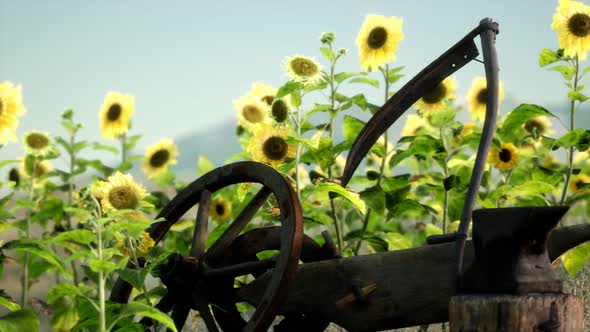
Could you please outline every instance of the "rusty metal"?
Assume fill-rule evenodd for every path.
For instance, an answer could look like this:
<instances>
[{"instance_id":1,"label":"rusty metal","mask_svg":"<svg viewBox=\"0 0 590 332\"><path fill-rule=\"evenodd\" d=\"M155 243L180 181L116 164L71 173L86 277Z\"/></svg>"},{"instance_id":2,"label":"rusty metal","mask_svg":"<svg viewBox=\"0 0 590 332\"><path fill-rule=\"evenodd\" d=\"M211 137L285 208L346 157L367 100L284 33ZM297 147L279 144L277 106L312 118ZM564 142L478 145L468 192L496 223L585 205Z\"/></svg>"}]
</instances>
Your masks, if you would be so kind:
<instances>
[{"instance_id":1,"label":"rusty metal","mask_svg":"<svg viewBox=\"0 0 590 332\"><path fill-rule=\"evenodd\" d=\"M191 308L199 310L209 329L215 329L209 310L209 304L216 302L217 295L233 289L233 276L238 273L248 273L254 266L244 265L233 268L219 265L219 257L223 256L224 248L230 245L271 192L274 195L281 211L279 254L273 264L273 276L266 289L251 318L241 330L246 331L265 331L272 322L285 295L289 281L293 278L300 256L303 237L301 208L295 192L292 187L283 176L269 166L253 162L237 162L211 171L190 184L165 206L156 219L164 219L150 226L147 231L157 244L173 224L177 222L190 208L200 202L202 206L198 211L191 253L196 256L181 257L173 255L164 269L164 283L170 291L161 307L172 311L172 317L180 330ZM227 186L244 182L262 184L263 188L237 218L237 222L211 246L212 250L210 256L204 251L208 218L208 210L209 194ZM110 299L116 302L127 303L131 290L130 285L119 278L113 288ZM220 281L207 277L218 276ZM266 270L266 265L257 269Z\"/></svg>"},{"instance_id":2,"label":"rusty metal","mask_svg":"<svg viewBox=\"0 0 590 332\"><path fill-rule=\"evenodd\" d=\"M537 329L543 332L553 332L558 331L558 330L561 326L561 324L558 319L557 304L554 302L551 303L550 312L550 318L547 320L541 323L537 326Z\"/></svg>"}]
</instances>

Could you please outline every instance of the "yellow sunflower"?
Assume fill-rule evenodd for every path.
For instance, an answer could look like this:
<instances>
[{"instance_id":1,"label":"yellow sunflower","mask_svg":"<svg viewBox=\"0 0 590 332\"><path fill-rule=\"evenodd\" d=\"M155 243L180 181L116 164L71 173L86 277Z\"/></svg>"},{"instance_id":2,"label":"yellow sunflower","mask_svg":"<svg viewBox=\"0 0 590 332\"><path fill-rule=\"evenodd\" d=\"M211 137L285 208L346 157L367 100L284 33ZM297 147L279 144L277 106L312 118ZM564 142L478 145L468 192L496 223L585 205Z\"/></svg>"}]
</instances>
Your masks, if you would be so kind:
<instances>
[{"instance_id":1,"label":"yellow sunflower","mask_svg":"<svg viewBox=\"0 0 590 332\"><path fill-rule=\"evenodd\" d=\"M295 157L296 149L296 144L288 144L286 141L289 131L285 128L275 128L269 125L258 127L250 141L247 150L251 155L253 160L259 162L269 164L275 167L283 163L286 159Z\"/></svg>"},{"instance_id":2,"label":"yellow sunflower","mask_svg":"<svg viewBox=\"0 0 590 332\"><path fill-rule=\"evenodd\" d=\"M488 162L492 164L500 170L506 170L511 169L516 166L519 158L519 152L517 148L511 143L501 143L501 148L499 151L496 147L492 147L488 156Z\"/></svg>"},{"instance_id":3,"label":"yellow sunflower","mask_svg":"<svg viewBox=\"0 0 590 332\"><path fill-rule=\"evenodd\" d=\"M366 70L373 71L386 64L396 59L396 54L398 43L405 38L402 32L402 19L395 17L388 18L381 15L369 14L366 18L356 40L359 51L359 58L362 68Z\"/></svg>"},{"instance_id":4,"label":"yellow sunflower","mask_svg":"<svg viewBox=\"0 0 590 332\"><path fill-rule=\"evenodd\" d=\"M100 124L100 128L102 136L108 139L115 139L127 133L130 125L130 119L134 112L134 98L135 97L116 92L108 92L102 105L99 114Z\"/></svg>"},{"instance_id":5,"label":"yellow sunflower","mask_svg":"<svg viewBox=\"0 0 590 332\"><path fill-rule=\"evenodd\" d=\"M447 77L439 84L433 89L424 95L418 100L414 106L418 111L423 112L428 112L443 109L446 105L447 100L455 99L457 96L453 93L457 88L457 80L453 77Z\"/></svg>"},{"instance_id":6,"label":"yellow sunflower","mask_svg":"<svg viewBox=\"0 0 590 332\"><path fill-rule=\"evenodd\" d=\"M35 159L35 164L33 167L32 173L34 174L34 178L37 179L44 175L48 173L53 169L53 165L47 160L39 159ZM26 158L20 158L20 164L19 171L21 176L25 178L31 177L31 173L27 168L25 164Z\"/></svg>"},{"instance_id":7,"label":"yellow sunflower","mask_svg":"<svg viewBox=\"0 0 590 332\"><path fill-rule=\"evenodd\" d=\"M164 138L153 145L147 148L142 163L142 169L148 178L153 178L167 169L169 165L177 164L175 159L178 154L177 148L171 139Z\"/></svg>"},{"instance_id":8,"label":"yellow sunflower","mask_svg":"<svg viewBox=\"0 0 590 332\"><path fill-rule=\"evenodd\" d=\"M454 136L452 140L451 141L451 145L455 147L457 147L465 137L473 133L474 131L474 123L472 122L468 122L466 123L465 123L462 130L458 135Z\"/></svg>"},{"instance_id":9,"label":"yellow sunflower","mask_svg":"<svg viewBox=\"0 0 590 332\"><path fill-rule=\"evenodd\" d=\"M305 86L314 86L325 80L324 79L321 65L313 58L301 55L296 55L287 58L285 65L289 78L292 81L301 83Z\"/></svg>"},{"instance_id":10,"label":"yellow sunflower","mask_svg":"<svg viewBox=\"0 0 590 332\"><path fill-rule=\"evenodd\" d=\"M14 182L14 184L17 188L19 186L20 182L20 178L21 176L19 170L16 168L11 168L8 175L8 181Z\"/></svg>"},{"instance_id":11,"label":"yellow sunflower","mask_svg":"<svg viewBox=\"0 0 590 332\"><path fill-rule=\"evenodd\" d=\"M155 243L155 242L147 232L143 231L140 234L140 239L139 244L136 251L138 257L139 256L143 256L147 254L149 252L150 248L154 247Z\"/></svg>"},{"instance_id":12,"label":"yellow sunflower","mask_svg":"<svg viewBox=\"0 0 590 332\"><path fill-rule=\"evenodd\" d=\"M39 157L44 157L48 155L52 150L52 145L51 140L48 134L40 131L31 131L24 134L23 140L24 146L26 153Z\"/></svg>"},{"instance_id":13,"label":"yellow sunflower","mask_svg":"<svg viewBox=\"0 0 590 332\"><path fill-rule=\"evenodd\" d=\"M102 191L99 195L101 198L101 205L104 212L128 209L134 209L148 204L142 200L147 196L146 190L139 184L133 181L132 176L128 174L123 174L117 171L115 175L108 177L108 181L102 185Z\"/></svg>"},{"instance_id":14,"label":"yellow sunflower","mask_svg":"<svg viewBox=\"0 0 590 332\"><path fill-rule=\"evenodd\" d=\"M252 85L251 90L248 94L257 98L268 106L270 106L273 102L276 97L277 89L269 85L264 84L259 82L254 82Z\"/></svg>"},{"instance_id":15,"label":"yellow sunflower","mask_svg":"<svg viewBox=\"0 0 590 332\"><path fill-rule=\"evenodd\" d=\"M567 0L560 0L557 11L554 15L551 28L557 31L558 35L559 47L563 49L565 55L573 58L577 55L580 60L584 60L590 47L590 7L587 6L580 2Z\"/></svg>"},{"instance_id":16,"label":"yellow sunflower","mask_svg":"<svg viewBox=\"0 0 590 332\"><path fill-rule=\"evenodd\" d=\"M470 89L467 95L468 105L473 119L479 121L483 121L485 118L486 107L487 91L487 85L485 77L475 77ZM499 103L503 100L504 96L503 87L503 82L499 82L498 101Z\"/></svg>"},{"instance_id":17,"label":"yellow sunflower","mask_svg":"<svg viewBox=\"0 0 590 332\"><path fill-rule=\"evenodd\" d=\"M225 199L219 198L215 198L217 199L212 200L209 213L212 219L222 222L228 220L231 215L232 209L231 203Z\"/></svg>"},{"instance_id":18,"label":"yellow sunflower","mask_svg":"<svg viewBox=\"0 0 590 332\"><path fill-rule=\"evenodd\" d=\"M270 107L270 114L274 121L280 124L284 124L289 119L290 111L290 106L284 99L280 98L274 100Z\"/></svg>"},{"instance_id":19,"label":"yellow sunflower","mask_svg":"<svg viewBox=\"0 0 590 332\"><path fill-rule=\"evenodd\" d=\"M414 114L409 114L402 130L402 137L407 136L415 136L420 129L424 129L428 124L427 123L423 118L418 115Z\"/></svg>"},{"instance_id":20,"label":"yellow sunflower","mask_svg":"<svg viewBox=\"0 0 590 332\"><path fill-rule=\"evenodd\" d=\"M5 145L9 141L16 141L16 129L18 125L18 117L25 114L26 110L22 102L21 85L15 86L12 82L6 81L0 84L0 145Z\"/></svg>"},{"instance_id":21,"label":"yellow sunflower","mask_svg":"<svg viewBox=\"0 0 590 332\"><path fill-rule=\"evenodd\" d=\"M584 189L581 188L583 184L587 184L590 183L590 176L580 173L574 177L570 180L569 187L572 192L578 192L576 191L586 192L590 191L588 188Z\"/></svg>"},{"instance_id":22,"label":"yellow sunflower","mask_svg":"<svg viewBox=\"0 0 590 332\"><path fill-rule=\"evenodd\" d=\"M249 95L245 95L234 101L234 105L238 113L238 122L241 127L251 132L253 131L256 126L263 124L269 123L270 119L268 116L268 106L263 102L257 98Z\"/></svg>"},{"instance_id":23,"label":"yellow sunflower","mask_svg":"<svg viewBox=\"0 0 590 332\"><path fill-rule=\"evenodd\" d=\"M548 118L544 116L538 116L540 117L535 117L527 121L523 126L526 131L530 134L537 139L539 139L543 136L554 133L554 131L550 128L552 124Z\"/></svg>"}]
</instances>

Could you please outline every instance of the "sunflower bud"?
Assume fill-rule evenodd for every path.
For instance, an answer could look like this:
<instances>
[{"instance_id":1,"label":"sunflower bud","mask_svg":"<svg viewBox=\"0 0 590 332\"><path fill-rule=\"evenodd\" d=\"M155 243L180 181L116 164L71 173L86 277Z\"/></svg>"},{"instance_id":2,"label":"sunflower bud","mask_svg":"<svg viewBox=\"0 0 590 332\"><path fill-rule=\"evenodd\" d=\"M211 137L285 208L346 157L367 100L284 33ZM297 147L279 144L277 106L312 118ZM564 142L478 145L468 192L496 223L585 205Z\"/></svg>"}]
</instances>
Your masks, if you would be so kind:
<instances>
[{"instance_id":1,"label":"sunflower bud","mask_svg":"<svg viewBox=\"0 0 590 332\"><path fill-rule=\"evenodd\" d=\"M334 42L335 38L335 34L331 32L326 32L321 34L320 40L322 44L330 44Z\"/></svg>"}]
</instances>

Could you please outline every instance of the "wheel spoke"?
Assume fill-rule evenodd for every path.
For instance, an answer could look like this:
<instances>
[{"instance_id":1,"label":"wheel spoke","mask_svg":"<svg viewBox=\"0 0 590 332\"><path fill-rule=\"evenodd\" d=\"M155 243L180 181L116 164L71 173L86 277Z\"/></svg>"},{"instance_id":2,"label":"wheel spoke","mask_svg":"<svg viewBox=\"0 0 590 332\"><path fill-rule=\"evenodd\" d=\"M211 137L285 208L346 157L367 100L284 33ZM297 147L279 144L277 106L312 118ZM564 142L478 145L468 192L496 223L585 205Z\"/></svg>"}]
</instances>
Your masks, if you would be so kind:
<instances>
[{"instance_id":1,"label":"wheel spoke","mask_svg":"<svg viewBox=\"0 0 590 332\"><path fill-rule=\"evenodd\" d=\"M187 318L190 311L190 306L185 303L177 303L174 307L174 308L171 315L175 325L178 331L182 331L182 329L185 323ZM167 330L170 331L170 329Z\"/></svg>"},{"instance_id":2,"label":"wheel spoke","mask_svg":"<svg viewBox=\"0 0 590 332\"><path fill-rule=\"evenodd\" d=\"M254 216L257 211L264 203L272 191L269 187L263 186L262 188L241 212L228 228L216 241L209 249L205 255L205 260L214 260L228 248L238 236L243 229Z\"/></svg>"},{"instance_id":3,"label":"wheel spoke","mask_svg":"<svg viewBox=\"0 0 590 332\"><path fill-rule=\"evenodd\" d=\"M198 310L209 332L217 332L219 331L217 327L217 325L211 313L211 311L208 304L206 303L199 303L197 306L197 310Z\"/></svg>"},{"instance_id":4,"label":"wheel spoke","mask_svg":"<svg viewBox=\"0 0 590 332\"><path fill-rule=\"evenodd\" d=\"M276 258L265 259L265 260L250 262L241 263L224 267L218 268L206 268L203 275L207 278L232 277L236 277L250 274L271 268L276 265Z\"/></svg>"},{"instance_id":5,"label":"wheel spoke","mask_svg":"<svg viewBox=\"0 0 590 332\"><path fill-rule=\"evenodd\" d=\"M201 194L200 201L196 218L196 223L193 235L192 243L191 247L190 256L195 257L198 259L201 258L205 250L205 246L207 235L207 231L211 198L211 192L205 189Z\"/></svg>"}]
</instances>

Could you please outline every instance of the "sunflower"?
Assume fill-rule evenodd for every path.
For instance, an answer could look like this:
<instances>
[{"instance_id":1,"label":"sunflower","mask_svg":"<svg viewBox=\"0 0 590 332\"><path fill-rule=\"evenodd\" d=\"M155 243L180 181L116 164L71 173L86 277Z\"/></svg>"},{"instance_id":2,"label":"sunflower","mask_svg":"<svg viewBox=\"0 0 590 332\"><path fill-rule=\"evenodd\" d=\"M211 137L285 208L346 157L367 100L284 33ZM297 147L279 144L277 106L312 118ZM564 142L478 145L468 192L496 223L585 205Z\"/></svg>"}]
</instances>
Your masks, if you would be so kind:
<instances>
[{"instance_id":1,"label":"sunflower","mask_svg":"<svg viewBox=\"0 0 590 332\"><path fill-rule=\"evenodd\" d=\"M469 122L465 123L461 131L458 135L454 136L452 140L451 141L451 145L455 147L457 147L464 138L474 132L474 123L472 122Z\"/></svg>"},{"instance_id":2,"label":"sunflower","mask_svg":"<svg viewBox=\"0 0 590 332\"><path fill-rule=\"evenodd\" d=\"M255 127L262 124L269 123L270 120L268 116L268 106L263 102L257 98L250 95L246 95L248 96L243 96L236 100L234 100L234 105L238 113L238 122L241 127L251 132L253 131Z\"/></svg>"},{"instance_id":3,"label":"sunflower","mask_svg":"<svg viewBox=\"0 0 590 332\"><path fill-rule=\"evenodd\" d=\"M570 180L569 185L570 191L575 192L579 191L586 192L590 191L588 188L582 189L582 185L590 183L590 176L580 173Z\"/></svg>"},{"instance_id":4,"label":"sunflower","mask_svg":"<svg viewBox=\"0 0 590 332\"><path fill-rule=\"evenodd\" d=\"M99 113L100 123L100 128L102 136L108 139L113 139L122 136L128 131L131 117L134 113L134 97L116 92L108 92L102 105Z\"/></svg>"},{"instance_id":5,"label":"sunflower","mask_svg":"<svg viewBox=\"0 0 590 332\"><path fill-rule=\"evenodd\" d=\"M580 2L567 0L560 0L557 11L554 15L551 28L558 32L559 47L563 49L565 55L573 58L577 55L580 60L584 60L590 47L590 7L587 6Z\"/></svg>"},{"instance_id":6,"label":"sunflower","mask_svg":"<svg viewBox=\"0 0 590 332\"><path fill-rule=\"evenodd\" d=\"M536 139L540 139L543 136L553 133L554 132L550 128L552 124L548 118L544 116L539 116L533 118L529 120L523 125L524 129Z\"/></svg>"},{"instance_id":7,"label":"sunflower","mask_svg":"<svg viewBox=\"0 0 590 332\"><path fill-rule=\"evenodd\" d=\"M147 203L142 201L147 195L145 189L140 185L133 181L132 176L128 174L123 174L117 171L113 176L108 177L108 181L102 185L102 191L99 195L101 198L101 203L103 211L106 212L128 209L134 209L140 206L145 206Z\"/></svg>"},{"instance_id":8,"label":"sunflower","mask_svg":"<svg viewBox=\"0 0 590 332\"><path fill-rule=\"evenodd\" d=\"M284 162L288 158L294 158L296 151L296 145L287 143L286 140L289 133L286 128L274 128L271 126L268 125L257 128L248 145L248 151L251 155L254 161L265 163L276 167Z\"/></svg>"},{"instance_id":9,"label":"sunflower","mask_svg":"<svg viewBox=\"0 0 590 332\"><path fill-rule=\"evenodd\" d=\"M436 110L440 110L446 106L446 101L458 97L453 93L457 88L457 83L455 77L447 77L433 89L425 94L418 100L414 106L419 112L428 112Z\"/></svg>"},{"instance_id":10,"label":"sunflower","mask_svg":"<svg viewBox=\"0 0 590 332\"><path fill-rule=\"evenodd\" d=\"M282 124L286 122L288 120L290 112L290 107L288 103L284 100L279 98L274 100L270 107L270 112L271 116L277 123Z\"/></svg>"},{"instance_id":11,"label":"sunflower","mask_svg":"<svg viewBox=\"0 0 590 332\"><path fill-rule=\"evenodd\" d=\"M487 85L485 77L475 77L470 89L467 95L467 98L472 118L478 121L482 121L485 119L487 92ZM499 81L498 102L502 101L504 97L503 87L503 83Z\"/></svg>"},{"instance_id":12,"label":"sunflower","mask_svg":"<svg viewBox=\"0 0 590 332\"><path fill-rule=\"evenodd\" d=\"M15 187L18 187L20 183L20 180L21 176L19 170L16 168L11 168L8 175L8 181L14 182Z\"/></svg>"},{"instance_id":13,"label":"sunflower","mask_svg":"<svg viewBox=\"0 0 590 332\"><path fill-rule=\"evenodd\" d=\"M506 170L511 169L516 166L519 158L519 152L517 148L511 143L501 143L501 148L499 151L496 147L492 147L488 156L488 162L492 164L500 170Z\"/></svg>"},{"instance_id":14,"label":"sunflower","mask_svg":"<svg viewBox=\"0 0 590 332\"><path fill-rule=\"evenodd\" d=\"M176 146L171 139L164 138L153 145L147 148L142 163L142 169L148 178L153 178L166 170L169 165L176 164L176 158L178 154Z\"/></svg>"},{"instance_id":15,"label":"sunflower","mask_svg":"<svg viewBox=\"0 0 590 332\"><path fill-rule=\"evenodd\" d=\"M26 153L33 155L37 157L44 157L48 155L52 150L52 145L51 140L48 134L40 131L31 131L24 134L23 140Z\"/></svg>"},{"instance_id":16,"label":"sunflower","mask_svg":"<svg viewBox=\"0 0 590 332\"><path fill-rule=\"evenodd\" d=\"M415 136L419 130L423 129L427 126L427 122L421 117L418 115L414 114L410 114L407 118L406 122L402 130L402 137L407 136Z\"/></svg>"},{"instance_id":17,"label":"sunflower","mask_svg":"<svg viewBox=\"0 0 590 332\"><path fill-rule=\"evenodd\" d=\"M301 83L305 86L313 86L318 84L324 80L321 65L313 58L300 55L295 55L287 58L285 65L289 78L292 81Z\"/></svg>"},{"instance_id":18,"label":"sunflower","mask_svg":"<svg viewBox=\"0 0 590 332\"><path fill-rule=\"evenodd\" d=\"M53 165L47 160L39 159L35 159L35 164L33 168L33 173L35 178L38 178L48 173L53 169ZM29 171L26 166L25 162L26 158L21 158L19 170L20 174L21 175L26 178L29 178L31 175Z\"/></svg>"},{"instance_id":19,"label":"sunflower","mask_svg":"<svg viewBox=\"0 0 590 332\"><path fill-rule=\"evenodd\" d=\"M140 234L140 239L139 244L136 251L137 255L137 256L141 256L146 255L149 251L150 248L154 247L155 243L155 242L147 232L143 231Z\"/></svg>"},{"instance_id":20,"label":"sunflower","mask_svg":"<svg viewBox=\"0 0 590 332\"><path fill-rule=\"evenodd\" d=\"M395 60L398 43L405 38L402 32L402 19L395 17L388 18L384 16L371 14L366 16L365 20L356 40L359 51L359 58L362 68L366 70L373 71L379 67Z\"/></svg>"},{"instance_id":21,"label":"sunflower","mask_svg":"<svg viewBox=\"0 0 590 332\"><path fill-rule=\"evenodd\" d=\"M272 104L276 97L277 89L269 85L264 84L259 82L254 82L252 85L251 90L248 94L257 98L268 106Z\"/></svg>"},{"instance_id":22,"label":"sunflower","mask_svg":"<svg viewBox=\"0 0 590 332\"><path fill-rule=\"evenodd\" d=\"M231 203L225 199L219 198L215 198L217 199L212 200L209 213L212 219L222 222L227 220L231 216L232 208Z\"/></svg>"},{"instance_id":23,"label":"sunflower","mask_svg":"<svg viewBox=\"0 0 590 332\"><path fill-rule=\"evenodd\" d=\"M25 114L26 110L22 103L21 86L14 86L13 82L6 81L0 84L0 145L5 145L9 141L16 141L16 129L18 125L18 117Z\"/></svg>"}]
</instances>

